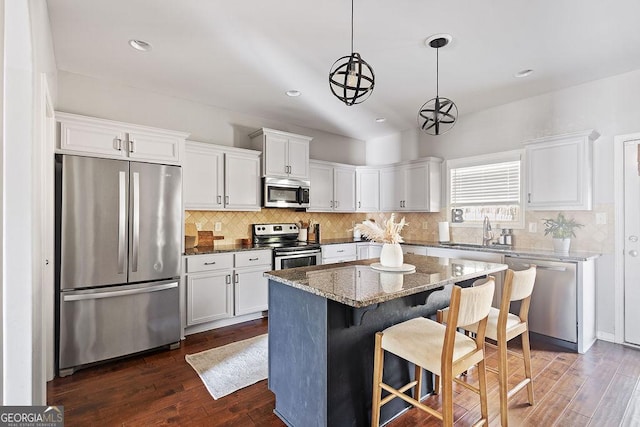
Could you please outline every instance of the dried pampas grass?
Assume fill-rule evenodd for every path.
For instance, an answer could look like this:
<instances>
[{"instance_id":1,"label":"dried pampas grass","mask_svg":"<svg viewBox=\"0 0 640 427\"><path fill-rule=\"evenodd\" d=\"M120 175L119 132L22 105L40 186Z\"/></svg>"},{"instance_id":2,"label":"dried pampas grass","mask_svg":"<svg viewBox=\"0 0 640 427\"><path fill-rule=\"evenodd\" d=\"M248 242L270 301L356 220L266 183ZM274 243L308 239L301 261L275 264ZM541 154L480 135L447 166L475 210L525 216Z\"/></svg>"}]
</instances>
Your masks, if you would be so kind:
<instances>
[{"instance_id":1,"label":"dried pampas grass","mask_svg":"<svg viewBox=\"0 0 640 427\"><path fill-rule=\"evenodd\" d=\"M401 243L403 240L400 233L405 226L409 226L407 222L406 224L404 216L399 223L395 223L395 214L392 213L390 218L384 222L384 229L371 220L366 220L362 223L355 226L355 230L359 231L364 238L381 243Z\"/></svg>"}]
</instances>

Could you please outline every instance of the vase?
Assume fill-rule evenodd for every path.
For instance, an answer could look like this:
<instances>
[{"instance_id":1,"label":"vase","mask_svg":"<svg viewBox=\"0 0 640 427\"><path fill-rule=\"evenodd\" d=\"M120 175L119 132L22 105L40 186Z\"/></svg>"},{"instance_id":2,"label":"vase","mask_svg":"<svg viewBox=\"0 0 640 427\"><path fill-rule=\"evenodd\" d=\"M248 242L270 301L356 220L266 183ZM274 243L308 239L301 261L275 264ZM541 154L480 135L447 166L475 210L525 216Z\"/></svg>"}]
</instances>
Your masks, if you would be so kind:
<instances>
[{"instance_id":1,"label":"vase","mask_svg":"<svg viewBox=\"0 0 640 427\"><path fill-rule=\"evenodd\" d=\"M403 254L402 249L399 243L384 243L380 255L380 264L385 267L391 267L395 268L403 266Z\"/></svg>"},{"instance_id":2,"label":"vase","mask_svg":"<svg viewBox=\"0 0 640 427\"><path fill-rule=\"evenodd\" d=\"M553 238L554 252L559 253L568 253L570 248L571 240L570 238Z\"/></svg>"}]
</instances>

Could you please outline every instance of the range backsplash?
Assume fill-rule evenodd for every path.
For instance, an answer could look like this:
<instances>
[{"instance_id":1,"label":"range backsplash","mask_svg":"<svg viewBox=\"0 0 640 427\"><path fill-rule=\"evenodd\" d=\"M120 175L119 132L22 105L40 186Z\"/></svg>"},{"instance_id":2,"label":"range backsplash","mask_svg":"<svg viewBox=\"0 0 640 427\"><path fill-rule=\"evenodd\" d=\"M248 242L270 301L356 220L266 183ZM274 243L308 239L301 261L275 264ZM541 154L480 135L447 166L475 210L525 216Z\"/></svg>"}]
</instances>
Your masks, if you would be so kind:
<instances>
[{"instance_id":1,"label":"range backsplash","mask_svg":"<svg viewBox=\"0 0 640 427\"><path fill-rule=\"evenodd\" d=\"M214 234L224 236L224 240L215 242L222 244L238 243L242 239L251 238L251 224L260 223L296 222L300 221L307 222L314 221L321 224L321 237L325 239L344 238L352 236L353 225L370 217L380 223L389 217L391 213L316 213L300 212L289 209L264 209L258 212L192 211L185 211L185 223L195 223L198 230L214 230L216 221L221 223L222 229ZM572 250L606 253L613 253L614 243L614 208L612 204L597 205L593 211L583 211L565 212L568 217L572 217L585 226L576 230L576 238L572 239ZM408 225L402 233L403 239L433 242L437 242L438 222L445 220L445 212L440 213L397 213L397 220L404 216ZM513 230L516 248L527 248L553 250L551 236L544 236L543 219L557 216L557 211L539 211L526 213L526 223L536 222L537 226L537 233L530 233L526 230ZM482 239L482 230L478 228L460 227L451 227L451 240L463 243L480 243ZM605 213L608 224L596 224L596 213Z\"/></svg>"}]
</instances>

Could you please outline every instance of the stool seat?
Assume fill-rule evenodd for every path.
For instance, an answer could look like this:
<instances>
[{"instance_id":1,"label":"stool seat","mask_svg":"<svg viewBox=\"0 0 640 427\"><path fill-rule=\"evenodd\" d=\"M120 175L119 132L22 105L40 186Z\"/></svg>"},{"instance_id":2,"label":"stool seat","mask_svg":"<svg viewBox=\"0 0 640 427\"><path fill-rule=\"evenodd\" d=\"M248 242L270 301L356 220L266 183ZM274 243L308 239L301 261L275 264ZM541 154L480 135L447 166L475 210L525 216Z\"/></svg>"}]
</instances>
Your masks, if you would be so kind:
<instances>
[{"instance_id":1,"label":"stool seat","mask_svg":"<svg viewBox=\"0 0 640 427\"><path fill-rule=\"evenodd\" d=\"M403 358L415 363L437 375L441 375L441 366L442 352L446 329L444 325L423 317L412 319L384 330L382 338L382 348ZM477 347L474 339L462 334L456 334L453 352L453 362L463 358L476 351Z\"/></svg>"}]
</instances>

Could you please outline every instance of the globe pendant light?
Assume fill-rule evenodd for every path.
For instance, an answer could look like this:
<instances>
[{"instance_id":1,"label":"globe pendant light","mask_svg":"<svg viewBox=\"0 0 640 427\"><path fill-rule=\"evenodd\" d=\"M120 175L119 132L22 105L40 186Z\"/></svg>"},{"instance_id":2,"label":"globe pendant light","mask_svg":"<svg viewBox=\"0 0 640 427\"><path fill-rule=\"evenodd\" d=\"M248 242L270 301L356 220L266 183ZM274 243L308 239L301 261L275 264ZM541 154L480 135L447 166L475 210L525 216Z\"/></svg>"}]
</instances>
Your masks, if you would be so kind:
<instances>
[{"instance_id":1,"label":"globe pendant light","mask_svg":"<svg viewBox=\"0 0 640 427\"><path fill-rule=\"evenodd\" d=\"M352 0L351 19L351 54L340 58L333 64L329 76L330 89L335 96L348 106L361 103L367 99L371 94L374 88L374 82L375 78L373 70L369 64L361 58L360 54L353 51L353 0Z\"/></svg>"},{"instance_id":2,"label":"globe pendant light","mask_svg":"<svg viewBox=\"0 0 640 427\"><path fill-rule=\"evenodd\" d=\"M418 114L418 124L423 131L431 135L440 135L450 130L455 124L457 119L458 113L457 107L453 101L444 97L439 97L439 48L446 46L451 41L451 36L443 34L430 37L425 43L431 47L436 49L437 61L436 84L436 97L429 100L422 106Z\"/></svg>"}]
</instances>

